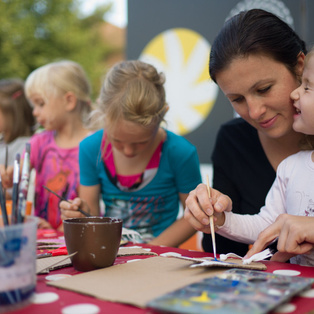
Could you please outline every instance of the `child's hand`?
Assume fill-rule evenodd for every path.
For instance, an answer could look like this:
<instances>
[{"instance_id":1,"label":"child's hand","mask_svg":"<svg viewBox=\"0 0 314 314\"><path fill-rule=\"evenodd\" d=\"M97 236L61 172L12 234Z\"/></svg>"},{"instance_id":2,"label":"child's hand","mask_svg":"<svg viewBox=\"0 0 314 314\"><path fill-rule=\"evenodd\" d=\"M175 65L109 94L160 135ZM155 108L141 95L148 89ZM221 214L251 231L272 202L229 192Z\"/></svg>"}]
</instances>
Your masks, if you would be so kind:
<instances>
[{"instance_id":1,"label":"child's hand","mask_svg":"<svg viewBox=\"0 0 314 314\"><path fill-rule=\"evenodd\" d=\"M205 184L199 184L196 189L190 192L188 197L186 200L186 207L184 217L196 230L206 233L210 233L209 218L210 215L214 214L214 221L216 225L220 226L224 224L225 217L223 211L231 211L232 207L232 203L231 199L227 196L216 190L211 188L211 198L209 198L208 192L207 188Z\"/></svg>"},{"instance_id":2,"label":"child's hand","mask_svg":"<svg viewBox=\"0 0 314 314\"><path fill-rule=\"evenodd\" d=\"M248 252L244 258L248 258L262 250L277 238L278 238L277 248L278 250L270 260L284 262L291 258L293 255L306 254L314 248L314 217L301 216L297 216L286 214L282 214L277 217L275 222L260 233L252 248Z\"/></svg>"},{"instance_id":3,"label":"child's hand","mask_svg":"<svg viewBox=\"0 0 314 314\"><path fill-rule=\"evenodd\" d=\"M2 184L3 188L11 188L13 185L13 166L8 166L6 170L4 165L0 165L0 171Z\"/></svg>"},{"instance_id":4,"label":"child's hand","mask_svg":"<svg viewBox=\"0 0 314 314\"><path fill-rule=\"evenodd\" d=\"M63 223L57 228L57 232L58 231L63 233L64 232Z\"/></svg>"},{"instance_id":5,"label":"child's hand","mask_svg":"<svg viewBox=\"0 0 314 314\"><path fill-rule=\"evenodd\" d=\"M38 217L39 218L38 225L37 224L38 229L53 229L53 227L51 226L49 222L42 218Z\"/></svg>"},{"instance_id":6,"label":"child's hand","mask_svg":"<svg viewBox=\"0 0 314 314\"><path fill-rule=\"evenodd\" d=\"M90 211L86 202L79 198L75 198L74 200L70 201L61 201L59 204L59 205L61 212L61 218L62 220L70 218L73 218L86 217L78 211L78 209L79 207L86 212L89 213Z\"/></svg>"}]
</instances>

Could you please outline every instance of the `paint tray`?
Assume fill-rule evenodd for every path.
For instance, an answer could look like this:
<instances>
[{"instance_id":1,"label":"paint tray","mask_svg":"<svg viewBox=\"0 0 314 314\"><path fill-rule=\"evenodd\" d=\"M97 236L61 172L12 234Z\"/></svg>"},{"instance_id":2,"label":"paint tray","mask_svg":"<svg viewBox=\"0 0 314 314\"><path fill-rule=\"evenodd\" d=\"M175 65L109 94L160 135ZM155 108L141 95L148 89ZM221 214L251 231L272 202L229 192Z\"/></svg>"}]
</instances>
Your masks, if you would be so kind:
<instances>
[{"instance_id":1,"label":"paint tray","mask_svg":"<svg viewBox=\"0 0 314 314\"><path fill-rule=\"evenodd\" d=\"M214 277L204 279L198 282L191 284L155 299L148 303L148 307L158 312L175 313L196 313L200 314L204 313L235 314L252 313L256 314L263 313L267 313L288 300L293 296L311 287L314 282L314 279L308 278L277 275L258 271L239 269L231 269Z\"/></svg>"}]
</instances>

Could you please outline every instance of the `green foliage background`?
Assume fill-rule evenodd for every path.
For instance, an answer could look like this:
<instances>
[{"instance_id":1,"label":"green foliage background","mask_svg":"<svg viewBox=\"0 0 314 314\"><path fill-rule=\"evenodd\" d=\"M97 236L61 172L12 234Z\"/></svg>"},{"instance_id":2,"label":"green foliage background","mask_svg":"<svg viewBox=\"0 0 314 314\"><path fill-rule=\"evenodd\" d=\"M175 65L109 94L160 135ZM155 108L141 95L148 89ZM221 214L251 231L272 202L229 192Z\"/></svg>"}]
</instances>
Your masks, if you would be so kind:
<instances>
[{"instance_id":1,"label":"green foliage background","mask_svg":"<svg viewBox=\"0 0 314 314\"><path fill-rule=\"evenodd\" d=\"M102 78L106 71L106 58L115 52L115 48L110 47L110 43L106 42L100 35L100 27L104 22L105 13L109 10L109 6L99 6L92 15L83 18L79 8L80 0L0 0L0 79L16 77L26 79L29 73L38 67L47 63L62 59L69 59L80 63L86 71L91 83L94 97L98 94Z\"/></svg>"}]
</instances>

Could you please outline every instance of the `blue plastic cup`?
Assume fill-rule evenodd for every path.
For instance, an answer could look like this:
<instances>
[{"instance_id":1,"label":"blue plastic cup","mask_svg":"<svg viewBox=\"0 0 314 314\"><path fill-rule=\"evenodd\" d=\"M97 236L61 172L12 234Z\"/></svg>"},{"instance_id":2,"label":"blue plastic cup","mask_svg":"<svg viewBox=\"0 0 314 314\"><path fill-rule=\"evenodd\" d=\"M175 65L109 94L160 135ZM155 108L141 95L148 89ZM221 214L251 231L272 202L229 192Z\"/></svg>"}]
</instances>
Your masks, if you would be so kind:
<instances>
[{"instance_id":1,"label":"blue plastic cup","mask_svg":"<svg viewBox=\"0 0 314 314\"><path fill-rule=\"evenodd\" d=\"M36 252L37 218L28 216L24 223L0 227L0 313L3 313L21 308L27 305L31 302L33 296L36 288Z\"/></svg>"}]
</instances>

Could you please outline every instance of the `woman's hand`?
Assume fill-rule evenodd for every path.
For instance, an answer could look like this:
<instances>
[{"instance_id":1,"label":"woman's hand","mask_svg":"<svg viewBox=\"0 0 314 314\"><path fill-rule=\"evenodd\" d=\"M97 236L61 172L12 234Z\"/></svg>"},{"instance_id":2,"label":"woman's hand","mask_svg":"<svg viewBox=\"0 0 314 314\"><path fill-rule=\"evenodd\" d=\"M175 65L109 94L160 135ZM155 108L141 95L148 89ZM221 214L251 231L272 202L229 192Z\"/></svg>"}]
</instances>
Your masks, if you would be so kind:
<instances>
[{"instance_id":1,"label":"woman's hand","mask_svg":"<svg viewBox=\"0 0 314 314\"><path fill-rule=\"evenodd\" d=\"M211 198L209 196L206 184L199 184L196 189L190 192L188 197L186 200L186 206L185 210L184 217L196 230L206 233L210 233L209 216L214 215L214 221L216 225L220 226L224 224L225 217L223 211L231 211L232 207L232 203L231 199L227 196L216 190L211 188Z\"/></svg>"},{"instance_id":2,"label":"woman's hand","mask_svg":"<svg viewBox=\"0 0 314 314\"><path fill-rule=\"evenodd\" d=\"M74 200L70 201L60 201L59 205L61 212L61 218L62 220L70 218L74 218L85 217L82 213L78 211L79 206L82 210L83 210L88 213L90 213L90 210L86 202L79 198L75 198Z\"/></svg>"},{"instance_id":3,"label":"woman's hand","mask_svg":"<svg viewBox=\"0 0 314 314\"><path fill-rule=\"evenodd\" d=\"M277 238L278 238L278 242L277 246L278 252L274 254L271 260L275 261L284 262L291 258L293 256L301 254L305 254L314 248L314 217L297 216L286 214L282 214L277 217L275 222L260 233L252 248L248 252L244 258L250 258L252 255L261 251Z\"/></svg>"}]
</instances>

